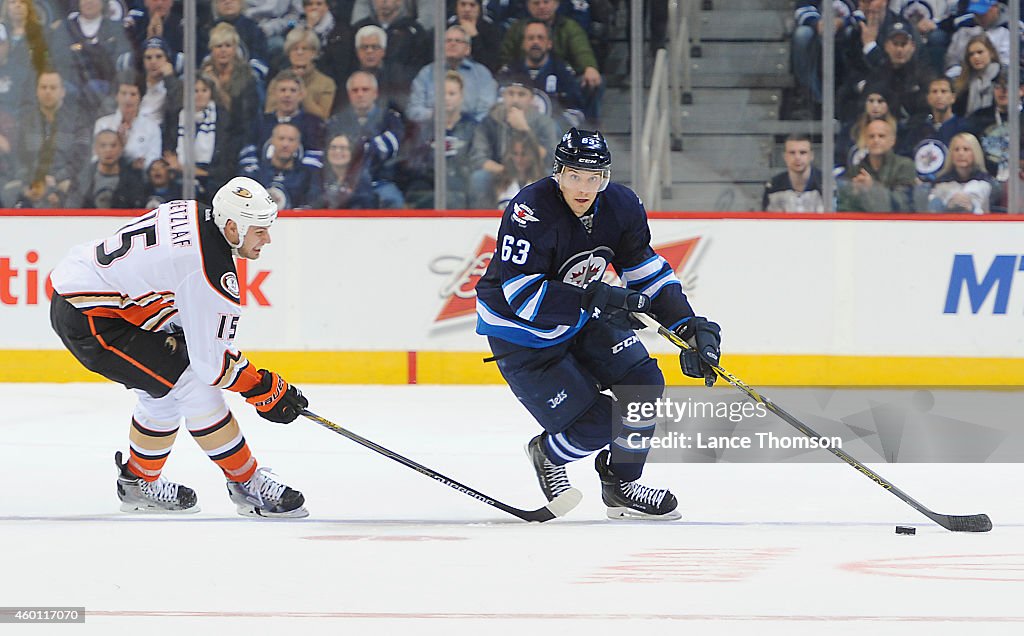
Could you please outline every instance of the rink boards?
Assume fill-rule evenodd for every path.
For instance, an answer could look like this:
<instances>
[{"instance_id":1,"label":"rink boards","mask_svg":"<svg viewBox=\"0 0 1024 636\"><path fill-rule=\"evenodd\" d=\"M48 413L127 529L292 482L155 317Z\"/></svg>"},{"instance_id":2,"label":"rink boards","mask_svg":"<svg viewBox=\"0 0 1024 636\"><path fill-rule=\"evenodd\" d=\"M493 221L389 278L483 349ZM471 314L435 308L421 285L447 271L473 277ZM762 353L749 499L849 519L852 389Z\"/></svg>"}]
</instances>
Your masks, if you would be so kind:
<instances>
[{"instance_id":1,"label":"rink boards","mask_svg":"<svg viewBox=\"0 0 1024 636\"><path fill-rule=\"evenodd\" d=\"M673 265L696 311L719 321L723 328L723 365L750 383L790 385L1019 385L1024 373L1021 320L1024 298L1024 224L1011 218L947 217L834 217L725 214L709 215L652 213L653 246ZM495 365L482 363L487 343L475 333L473 286L493 254L498 217L489 213L451 215L411 212L383 215L312 212L285 214L273 228L273 243L258 262L240 262L239 273L245 310L236 343L258 364L279 370L298 382L357 383L500 383ZM0 222L0 381L86 381L97 378L69 359L48 326L46 275L72 244L115 232L126 220L115 216L15 216L8 210ZM646 333L644 344L662 356L669 382L682 382L669 345Z\"/></svg>"}]
</instances>

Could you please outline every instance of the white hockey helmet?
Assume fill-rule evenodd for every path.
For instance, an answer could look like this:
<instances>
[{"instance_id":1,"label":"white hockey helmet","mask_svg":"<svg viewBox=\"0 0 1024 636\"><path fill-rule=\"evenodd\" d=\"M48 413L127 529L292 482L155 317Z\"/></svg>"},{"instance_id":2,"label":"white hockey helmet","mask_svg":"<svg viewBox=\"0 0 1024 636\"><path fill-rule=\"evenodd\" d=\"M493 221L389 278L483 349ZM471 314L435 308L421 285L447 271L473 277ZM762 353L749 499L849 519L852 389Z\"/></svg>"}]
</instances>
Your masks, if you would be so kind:
<instances>
[{"instance_id":1,"label":"white hockey helmet","mask_svg":"<svg viewBox=\"0 0 1024 636\"><path fill-rule=\"evenodd\" d=\"M214 222L223 234L228 220L233 220L237 224L239 236L238 245L231 245L234 249L240 247L250 226L270 227L277 218L278 207L265 188L259 182L247 177L234 177L218 190L212 201Z\"/></svg>"}]
</instances>

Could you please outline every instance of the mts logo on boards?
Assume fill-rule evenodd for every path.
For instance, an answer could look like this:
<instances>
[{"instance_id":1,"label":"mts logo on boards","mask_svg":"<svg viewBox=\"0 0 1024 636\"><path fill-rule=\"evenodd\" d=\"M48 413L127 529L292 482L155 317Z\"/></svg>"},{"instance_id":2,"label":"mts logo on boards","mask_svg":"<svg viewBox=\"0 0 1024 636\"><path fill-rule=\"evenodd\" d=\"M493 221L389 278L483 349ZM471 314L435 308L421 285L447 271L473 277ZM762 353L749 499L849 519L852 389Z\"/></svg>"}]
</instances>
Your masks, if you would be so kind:
<instances>
[{"instance_id":1,"label":"mts logo on boards","mask_svg":"<svg viewBox=\"0 0 1024 636\"><path fill-rule=\"evenodd\" d=\"M955 314L959 312L962 296L966 294L972 314L978 314L984 306L991 307L990 312L996 315L1007 314L1011 289L1016 273L1024 270L1024 256L1014 254L996 255L986 269L979 270L973 254L955 254L944 309L944 314ZM993 300L989 306L985 303L991 296Z\"/></svg>"}]
</instances>

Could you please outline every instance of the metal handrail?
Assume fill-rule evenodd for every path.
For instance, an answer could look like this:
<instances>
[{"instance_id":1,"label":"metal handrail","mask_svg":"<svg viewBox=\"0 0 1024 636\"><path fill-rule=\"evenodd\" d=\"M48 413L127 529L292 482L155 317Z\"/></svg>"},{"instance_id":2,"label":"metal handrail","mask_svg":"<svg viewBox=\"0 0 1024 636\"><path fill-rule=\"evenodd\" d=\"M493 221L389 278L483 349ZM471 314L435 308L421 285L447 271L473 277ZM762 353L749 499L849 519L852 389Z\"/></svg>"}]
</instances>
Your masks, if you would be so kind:
<instances>
[{"instance_id":1,"label":"metal handrail","mask_svg":"<svg viewBox=\"0 0 1024 636\"><path fill-rule=\"evenodd\" d=\"M637 171L634 180L638 187L638 191L649 209L660 209L664 188L671 186L670 150L681 149L682 119L682 97L692 92L691 55L699 40L694 40L694 28L699 21L696 17L697 0L670 0L669 5L668 49L659 49L656 54L641 130Z\"/></svg>"},{"instance_id":2,"label":"metal handrail","mask_svg":"<svg viewBox=\"0 0 1024 636\"><path fill-rule=\"evenodd\" d=\"M659 209L661 202L661 187L668 172L668 122L669 106L668 101L669 84L665 49L659 49L656 54L651 84L646 107L640 141L640 161L641 171L635 180L640 186L640 195L649 209Z\"/></svg>"}]
</instances>

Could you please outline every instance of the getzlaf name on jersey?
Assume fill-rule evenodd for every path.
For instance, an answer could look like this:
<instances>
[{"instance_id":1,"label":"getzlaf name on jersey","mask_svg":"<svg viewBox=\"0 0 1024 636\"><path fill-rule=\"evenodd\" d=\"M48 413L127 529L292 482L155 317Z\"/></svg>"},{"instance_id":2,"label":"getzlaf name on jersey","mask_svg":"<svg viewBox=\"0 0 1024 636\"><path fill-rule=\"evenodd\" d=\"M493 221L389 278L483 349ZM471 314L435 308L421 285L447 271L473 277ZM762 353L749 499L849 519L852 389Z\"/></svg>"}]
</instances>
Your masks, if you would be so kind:
<instances>
[{"instance_id":1,"label":"getzlaf name on jersey","mask_svg":"<svg viewBox=\"0 0 1024 636\"><path fill-rule=\"evenodd\" d=\"M590 317L583 308L583 288L593 280L599 280L609 265L615 267L626 286L652 298L652 312L673 329L693 312L670 265L650 247L651 238L644 207L635 193L620 184L612 183L598 195L592 208L593 218L589 230L572 212L562 198L555 178L546 178L524 188L508 205L500 225L496 253L477 286L478 334L497 337L517 345L534 348L553 346L574 336Z\"/></svg>"},{"instance_id":2,"label":"getzlaf name on jersey","mask_svg":"<svg viewBox=\"0 0 1024 636\"><path fill-rule=\"evenodd\" d=\"M136 218L105 240L77 245L52 274L53 290L87 317L122 319L146 331L185 332L188 345L188 363L201 381L209 385L236 391L246 390L259 381L259 373L233 344L240 313L239 285L231 249L213 220L212 209L198 208L195 201L178 200L162 204L145 215ZM154 377L155 383L167 390L177 381L177 377Z\"/></svg>"}]
</instances>

